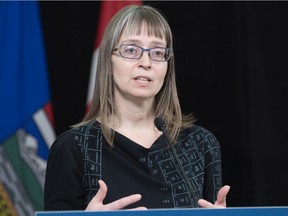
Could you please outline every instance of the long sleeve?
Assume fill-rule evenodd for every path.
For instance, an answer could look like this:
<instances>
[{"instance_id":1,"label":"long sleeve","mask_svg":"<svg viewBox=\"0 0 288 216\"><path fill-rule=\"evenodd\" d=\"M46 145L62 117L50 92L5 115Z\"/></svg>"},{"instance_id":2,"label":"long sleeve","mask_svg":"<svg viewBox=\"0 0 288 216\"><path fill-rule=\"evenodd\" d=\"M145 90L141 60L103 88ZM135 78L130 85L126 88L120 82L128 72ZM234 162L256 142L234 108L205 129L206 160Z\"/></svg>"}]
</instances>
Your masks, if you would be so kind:
<instances>
[{"instance_id":1,"label":"long sleeve","mask_svg":"<svg viewBox=\"0 0 288 216\"><path fill-rule=\"evenodd\" d=\"M213 203L215 202L217 198L217 194L219 190L222 186L222 168L221 151L219 143L215 136L207 130L204 129L205 137L207 145L207 148L205 152L205 170L204 191L204 199L205 199Z\"/></svg>"},{"instance_id":2,"label":"long sleeve","mask_svg":"<svg viewBox=\"0 0 288 216\"><path fill-rule=\"evenodd\" d=\"M83 162L80 150L75 141L69 132L66 132L59 137L51 147L47 164L45 185L44 192L44 210L84 210L83 201L85 194L85 192L82 186L82 181L84 173Z\"/></svg>"}]
</instances>

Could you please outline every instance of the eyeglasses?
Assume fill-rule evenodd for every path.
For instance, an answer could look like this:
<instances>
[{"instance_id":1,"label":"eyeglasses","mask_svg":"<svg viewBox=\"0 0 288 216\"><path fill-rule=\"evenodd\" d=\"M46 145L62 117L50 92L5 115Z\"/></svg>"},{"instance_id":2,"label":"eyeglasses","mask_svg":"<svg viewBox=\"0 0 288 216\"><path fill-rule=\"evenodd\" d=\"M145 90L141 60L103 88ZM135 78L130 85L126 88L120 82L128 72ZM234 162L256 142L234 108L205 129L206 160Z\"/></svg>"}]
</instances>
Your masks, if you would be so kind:
<instances>
[{"instance_id":1,"label":"eyeglasses","mask_svg":"<svg viewBox=\"0 0 288 216\"><path fill-rule=\"evenodd\" d=\"M159 62L164 62L169 60L171 56L172 56L171 51L169 48L159 47L145 49L141 47L135 45L127 44L121 44L119 48L115 48L112 50L113 52L118 51L121 57L129 59L140 59L143 54L144 51L147 51L149 56L151 60Z\"/></svg>"}]
</instances>

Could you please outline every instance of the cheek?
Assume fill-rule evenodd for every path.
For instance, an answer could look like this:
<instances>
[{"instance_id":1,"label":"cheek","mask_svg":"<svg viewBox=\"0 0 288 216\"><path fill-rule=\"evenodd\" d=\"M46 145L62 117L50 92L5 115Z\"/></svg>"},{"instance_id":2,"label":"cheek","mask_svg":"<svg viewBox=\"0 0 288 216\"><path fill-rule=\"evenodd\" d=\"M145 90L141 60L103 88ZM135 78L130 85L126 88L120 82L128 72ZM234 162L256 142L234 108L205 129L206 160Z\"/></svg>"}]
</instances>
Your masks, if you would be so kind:
<instances>
[{"instance_id":1,"label":"cheek","mask_svg":"<svg viewBox=\"0 0 288 216\"><path fill-rule=\"evenodd\" d=\"M167 74L167 69L168 69L167 65L165 68L164 65L162 69L161 67L161 70L158 71L157 76L157 85L154 87L156 87L156 91L159 92L163 86L164 84L165 78Z\"/></svg>"},{"instance_id":2,"label":"cheek","mask_svg":"<svg viewBox=\"0 0 288 216\"><path fill-rule=\"evenodd\" d=\"M159 73L159 80L162 80L160 81L164 82L164 80L167 74L168 66L166 65L167 66L163 66L163 67Z\"/></svg>"},{"instance_id":3,"label":"cheek","mask_svg":"<svg viewBox=\"0 0 288 216\"><path fill-rule=\"evenodd\" d=\"M124 87L123 86L127 85L127 83L129 79L129 72L126 71L130 71L129 70L123 62L120 63L116 61L113 63L112 61L112 72L113 80L116 86L120 87L120 86Z\"/></svg>"},{"instance_id":4,"label":"cheek","mask_svg":"<svg viewBox=\"0 0 288 216\"><path fill-rule=\"evenodd\" d=\"M120 75L118 76L126 74L127 72L131 70L131 66L124 61L120 61L120 60L119 56L118 58L115 57L114 59L112 56L112 72L113 76L116 75Z\"/></svg>"},{"instance_id":5,"label":"cheek","mask_svg":"<svg viewBox=\"0 0 288 216\"><path fill-rule=\"evenodd\" d=\"M123 65L120 64L117 60L113 60L113 57L112 60L112 74L114 81L115 79L117 80L120 76L121 78L121 73Z\"/></svg>"},{"instance_id":6,"label":"cheek","mask_svg":"<svg viewBox=\"0 0 288 216\"><path fill-rule=\"evenodd\" d=\"M112 74L113 80L117 87L120 82L121 84L121 77L124 77L122 76L121 75L121 71L118 70L120 69L115 68L114 70L113 68Z\"/></svg>"}]
</instances>

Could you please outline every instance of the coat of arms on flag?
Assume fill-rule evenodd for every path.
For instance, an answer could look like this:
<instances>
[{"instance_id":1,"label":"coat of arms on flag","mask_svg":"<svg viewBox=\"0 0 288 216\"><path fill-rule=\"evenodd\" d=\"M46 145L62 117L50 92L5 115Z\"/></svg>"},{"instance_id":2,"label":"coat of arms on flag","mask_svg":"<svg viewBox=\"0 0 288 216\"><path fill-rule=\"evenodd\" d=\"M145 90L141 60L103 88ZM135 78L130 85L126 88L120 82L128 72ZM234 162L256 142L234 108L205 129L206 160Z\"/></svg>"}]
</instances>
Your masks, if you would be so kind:
<instances>
[{"instance_id":1,"label":"coat of arms on flag","mask_svg":"<svg viewBox=\"0 0 288 216\"><path fill-rule=\"evenodd\" d=\"M48 157L49 149L55 138L52 120L52 111L51 107L44 46L41 29L41 22L38 10L38 1L27 2L1 1L0 6L0 85L1 89L0 94L0 99L1 103L0 110L1 121L0 128L0 188L1 192L0 201L0 209L5 211L5 215L32 216L36 210L43 210L43 191L46 168L46 161Z\"/></svg>"}]
</instances>

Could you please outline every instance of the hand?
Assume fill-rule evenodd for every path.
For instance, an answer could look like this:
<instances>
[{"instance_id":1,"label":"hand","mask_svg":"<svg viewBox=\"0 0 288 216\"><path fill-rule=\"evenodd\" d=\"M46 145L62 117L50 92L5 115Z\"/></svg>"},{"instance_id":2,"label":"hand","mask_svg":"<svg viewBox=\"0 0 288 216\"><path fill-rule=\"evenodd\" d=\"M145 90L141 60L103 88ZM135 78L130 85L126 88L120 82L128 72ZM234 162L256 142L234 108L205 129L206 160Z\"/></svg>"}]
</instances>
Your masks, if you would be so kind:
<instances>
[{"instance_id":1,"label":"hand","mask_svg":"<svg viewBox=\"0 0 288 216\"><path fill-rule=\"evenodd\" d=\"M213 204L203 199L199 199L198 202L199 206L205 208L225 208L227 207L226 202L226 197L230 189L230 186L226 185L219 190L219 191L217 195L217 199L215 203Z\"/></svg>"},{"instance_id":2,"label":"hand","mask_svg":"<svg viewBox=\"0 0 288 216\"><path fill-rule=\"evenodd\" d=\"M141 195L139 194L135 194L125 197L124 197L113 202L105 205L103 204L103 200L104 200L107 194L107 190L108 190L106 185L103 180L99 180L99 189L97 193L94 197L89 203L86 209L87 211L110 210L119 210L127 206L140 200L141 199ZM132 209L134 210L146 210L146 208L144 207L139 207L137 208Z\"/></svg>"}]
</instances>

